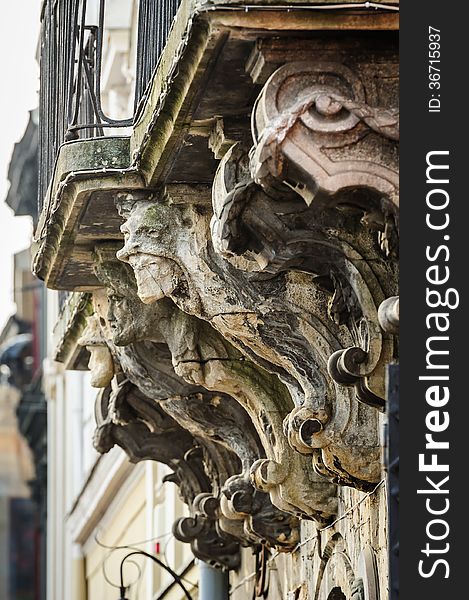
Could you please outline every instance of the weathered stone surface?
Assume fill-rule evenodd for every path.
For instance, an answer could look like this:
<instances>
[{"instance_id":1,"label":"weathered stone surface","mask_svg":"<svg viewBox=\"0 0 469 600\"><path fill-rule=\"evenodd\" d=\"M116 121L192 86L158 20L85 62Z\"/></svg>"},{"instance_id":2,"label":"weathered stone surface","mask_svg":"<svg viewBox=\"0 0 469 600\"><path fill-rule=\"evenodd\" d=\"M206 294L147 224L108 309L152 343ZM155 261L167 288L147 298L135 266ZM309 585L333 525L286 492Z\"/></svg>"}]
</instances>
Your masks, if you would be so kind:
<instances>
[{"instance_id":1,"label":"weathered stone surface","mask_svg":"<svg viewBox=\"0 0 469 600\"><path fill-rule=\"evenodd\" d=\"M262 545L294 553L273 559L286 584L276 597L370 600L385 593L385 512L379 437L384 401L384 367L397 356L398 139L397 64L393 36L364 35L363 31L397 28L396 3L370 12L365 6L291 7L286 12L281 2L252 2L248 12L239 1L183 2L143 105L139 109L130 142L119 142L130 160L117 170L87 152L73 160L79 171L61 165L48 201L35 269L51 286L94 291L94 314L81 341L90 353L93 384L104 387L98 406L97 447L103 452L117 442L135 460L160 460L170 466L191 514L174 525L175 537L191 543L195 556L230 569L239 565L239 545L257 549ZM125 236L118 263L101 242ZM256 582L260 588L268 566L264 547ZM250 597L253 591L241 588L232 599ZM120 217L112 207L115 198L125 223L119 233ZM379 578L370 546L376 550ZM209 191L218 165L210 201ZM96 288L107 287L107 297Z\"/></svg>"},{"instance_id":2,"label":"weathered stone surface","mask_svg":"<svg viewBox=\"0 0 469 600\"><path fill-rule=\"evenodd\" d=\"M143 460L154 460L168 465L174 472L168 479L177 484L182 498L191 511L191 532L186 531L180 534L181 524L173 529L175 536L182 541L190 542L195 556L210 563L231 569L239 566L239 548L236 540L229 535L220 535L217 531L217 515L202 513L198 509L198 498L202 495L211 495L213 485L209 475L214 473L219 463L214 465L191 435L177 424L158 404L144 395L130 381L124 380L121 384L103 389L98 396L96 410L97 427L93 443L100 453L107 452L116 444L123 448L133 463Z\"/></svg>"},{"instance_id":3,"label":"weathered stone surface","mask_svg":"<svg viewBox=\"0 0 469 600\"><path fill-rule=\"evenodd\" d=\"M50 183L42 212L35 233L33 243L34 252L33 272L52 289L79 289L83 291L96 287L96 281L90 267L86 277L83 277L84 264L89 263L94 243L91 239L98 234L95 227L93 232L82 231L78 225L86 211L91 198L96 194L101 196L101 211L105 202L110 202L106 219L93 219L101 224L100 231L100 239L106 238L113 239L112 206L113 190L122 186L132 189L142 184L142 178L130 167L129 138L85 140L63 144L57 158L54 177Z\"/></svg>"},{"instance_id":4,"label":"weathered stone surface","mask_svg":"<svg viewBox=\"0 0 469 600\"><path fill-rule=\"evenodd\" d=\"M218 469L214 493L221 488L222 500L225 495L224 482L236 468L236 464L221 468L225 461L218 450L220 446L237 453L244 473L230 478L230 496L236 481L240 483L243 495L247 493L246 486L251 488L251 511L244 510L234 517L234 506L225 512L222 507L220 527L241 539L245 543L263 543L289 549L297 542L296 519L272 506L267 494L254 490L248 474L251 465L265 456L265 451L248 415L239 404L225 394L211 394L193 384L200 382L201 365L228 362L228 355L217 334L207 324L182 313L166 299L152 306L142 304L130 279L131 273L124 265L109 261L101 263L97 273L108 285L109 294L107 320L114 339L103 342L110 346L126 376L149 396L158 401L161 407L198 440ZM90 328L81 339L93 353L99 341L94 330L97 320L96 314L90 321ZM312 514L326 520L333 505L329 500L329 506L316 507ZM168 364L171 354L173 364L192 384L186 384L173 372ZM102 314L105 300L96 296L96 310ZM170 354L164 350L161 340L168 336ZM275 528L269 525L274 516L278 524ZM103 341L107 325L101 326ZM321 482L319 489L329 486ZM131 344L122 347L113 344ZM233 520L240 523L241 531Z\"/></svg>"},{"instance_id":5,"label":"weathered stone surface","mask_svg":"<svg viewBox=\"0 0 469 600\"><path fill-rule=\"evenodd\" d=\"M384 403L384 367L393 357L393 340L379 328L378 310L385 298L397 290L397 204L398 198L396 141L398 137L398 120L393 89L387 96L377 92L368 72L361 67L362 78L340 63L292 63L278 69L266 83L257 103L253 127L254 146L249 153L238 144L225 154L215 180L213 193L214 213L211 226L214 248L240 270L274 275L290 270L310 273L314 276L313 284L331 294L326 313L337 327L329 326L335 337L341 339L337 328L346 325L353 343L332 352L328 360L328 373L337 384L354 387L358 400L382 410ZM321 429L321 424L309 422L308 429ZM388 102L389 106L370 106L370 102ZM380 66L379 76L388 71Z\"/></svg>"},{"instance_id":6,"label":"weathered stone surface","mask_svg":"<svg viewBox=\"0 0 469 600\"><path fill-rule=\"evenodd\" d=\"M327 373L327 363L330 355L336 350L351 343L336 337L327 314L327 295L315 290L314 301L310 296L314 285L311 277L300 282L288 273L281 273L275 278L244 273L216 254L209 241L209 213L204 207L171 204L167 201L149 202L124 197L120 202L121 212L129 217L123 227L126 243L117 256L132 266L136 275L139 296L145 303L151 303L165 296L171 298L181 310L206 320L245 355L267 370L278 375L287 386L293 400L292 411L287 428L287 436L292 447L304 453L318 454L317 449L327 448L318 461L328 465L330 475L334 472L337 481L358 485L360 481L373 483L380 478L380 454L375 415L368 407L356 405L348 390L334 386ZM353 432L353 445L344 444L343 428L349 421L351 410L361 424L362 448L357 442L357 434ZM302 289L307 296L307 307L297 300ZM334 409L334 402L344 407L343 411ZM316 421L320 424L314 432L310 427ZM369 412L369 419L361 414Z\"/></svg>"}]
</instances>

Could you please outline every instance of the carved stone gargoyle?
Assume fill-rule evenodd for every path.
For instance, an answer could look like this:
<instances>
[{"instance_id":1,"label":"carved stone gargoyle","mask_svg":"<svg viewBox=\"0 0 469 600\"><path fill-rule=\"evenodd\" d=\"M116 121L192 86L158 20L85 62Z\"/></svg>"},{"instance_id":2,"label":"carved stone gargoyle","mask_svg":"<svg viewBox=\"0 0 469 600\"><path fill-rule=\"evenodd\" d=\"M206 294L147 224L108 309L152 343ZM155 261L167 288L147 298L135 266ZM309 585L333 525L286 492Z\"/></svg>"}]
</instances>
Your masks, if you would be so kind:
<instances>
[{"instance_id":1,"label":"carved stone gargoyle","mask_svg":"<svg viewBox=\"0 0 469 600\"><path fill-rule=\"evenodd\" d=\"M222 478L220 466L223 462L223 450L236 453L239 458L243 471L238 466L237 477L245 478L247 474L253 500L252 511L264 512L268 520L262 527L263 514L243 513L233 518L233 511L225 515L222 507L218 512L219 529L235 536L245 545L256 545L261 542L282 549L290 549L298 542L298 519L272 506L267 493L254 489L249 477L249 469L254 462L265 457L264 449L249 417L240 404L226 394L210 392L192 383L199 380L200 364L208 362L225 363L228 356L218 334L205 323L181 313L173 304L166 300L151 306L143 305L138 298L130 269L117 261L101 260L97 269L100 278L107 286L109 299L95 297L95 308L101 315L102 338L111 350L127 376L195 438L218 469L216 489L220 490L219 497L224 495L224 482L233 472L233 465L225 469ZM174 373L168 378L171 354L163 350L162 339L167 339L172 355L172 362L178 372L186 375L187 383ZM276 515L278 526L268 533L271 516ZM107 322L113 332L112 340L106 336ZM108 303L107 317L103 318L105 303ZM132 322L132 334L129 333L129 315ZM99 318L97 313L90 321L90 325ZM114 345L116 341L129 344L125 346ZM181 367L179 361L181 356L186 357ZM215 494L209 504L218 501ZM324 521L330 513L324 512ZM146 319L141 318L146 312Z\"/></svg>"},{"instance_id":2,"label":"carved stone gargoyle","mask_svg":"<svg viewBox=\"0 0 469 600\"><path fill-rule=\"evenodd\" d=\"M376 411L365 405L355 402L350 390L334 383L327 372L328 359L334 352L350 345L351 337L347 329L333 328L327 313L327 295L313 287L311 275L282 272L274 277L239 269L217 253L210 242L209 222L211 215L205 206L170 202L171 198L144 200L127 195L118 200L119 210L126 220L122 228L126 245L116 254L119 259L130 264L134 271L140 299L151 306L163 298L170 298L182 311L207 321L246 357L272 375L277 375L287 388L291 399L280 402L271 398L275 377L265 386L264 407L257 397L249 408L249 401L239 399L239 376L219 377L217 382L205 377L204 387L217 390L223 389L243 404L256 424L261 414L270 415L274 403L276 417L281 414L286 421L285 430L277 423L273 426L275 440L283 446L281 456L285 456L284 436L295 451L313 456L316 469L334 482L370 490L381 477L381 456ZM266 477L274 481L282 480L288 472L273 464L256 463L258 485ZM278 499L272 502L283 509ZM225 386L231 378L231 390ZM247 381L242 392L250 386ZM260 435L260 425L255 425Z\"/></svg>"}]
</instances>

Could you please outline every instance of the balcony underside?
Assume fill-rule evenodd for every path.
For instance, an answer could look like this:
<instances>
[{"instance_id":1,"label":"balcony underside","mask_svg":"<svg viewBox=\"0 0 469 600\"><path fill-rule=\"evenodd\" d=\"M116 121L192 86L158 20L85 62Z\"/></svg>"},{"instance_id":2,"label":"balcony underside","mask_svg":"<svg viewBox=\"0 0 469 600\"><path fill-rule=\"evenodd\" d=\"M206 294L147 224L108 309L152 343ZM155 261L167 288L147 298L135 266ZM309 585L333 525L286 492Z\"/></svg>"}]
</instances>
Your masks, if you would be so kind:
<instances>
[{"instance_id":1,"label":"balcony underside","mask_svg":"<svg viewBox=\"0 0 469 600\"><path fill-rule=\"evenodd\" d=\"M399 13L390 11L348 10L308 10L299 6L286 11L273 3L251 2L249 11L241 10L238 2L205 2L194 7L192 2L182 2L174 26L154 77L145 104L137 117L131 138L104 138L71 142L62 145L36 234L35 272L52 289L86 291L101 287L93 271L93 252L97 242L121 240L120 219L114 206L115 195L131 190L159 194L163 185L177 185L180 194L199 195L198 202L210 202L210 189L218 163L215 157L217 141L217 125L223 121L225 132L232 132L236 141L249 131L250 114L255 100L268 77L290 56L295 60L340 60L347 63L347 53L385 53L395 39Z\"/></svg>"}]
</instances>

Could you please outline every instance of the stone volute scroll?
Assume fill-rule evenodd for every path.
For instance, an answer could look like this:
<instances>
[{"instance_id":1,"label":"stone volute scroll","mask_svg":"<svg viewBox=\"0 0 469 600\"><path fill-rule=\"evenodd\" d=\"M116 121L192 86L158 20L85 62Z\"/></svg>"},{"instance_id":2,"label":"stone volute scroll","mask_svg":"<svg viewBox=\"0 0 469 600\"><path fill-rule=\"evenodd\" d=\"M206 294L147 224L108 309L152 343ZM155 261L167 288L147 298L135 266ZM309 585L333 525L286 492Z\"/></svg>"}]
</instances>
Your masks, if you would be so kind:
<instances>
[{"instance_id":1,"label":"stone volute scroll","mask_svg":"<svg viewBox=\"0 0 469 600\"><path fill-rule=\"evenodd\" d=\"M399 117L397 106L391 104L397 100L396 91L384 97L376 90L378 71L363 75L342 64L316 61L289 63L279 68L267 81L256 103L252 125L254 144L251 162L251 169L255 182L268 188L271 178L282 181L301 195L308 205L324 195L333 196L343 191L362 188L373 190L382 204L377 209L394 211L398 206L398 166L397 143L399 139Z\"/></svg>"},{"instance_id":2,"label":"stone volute scroll","mask_svg":"<svg viewBox=\"0 0 469 600\"><path fill-rule=\"evenodd\" d=\"M212 238L215 250L240 270L275 275L285 271L307 272L314 276L312 284L329 295L327 312L336 327L334 336L340 339L337 329L349 329L349 343L342 339L339 348L331 351L328 361L328 375L335 383L352 388L359 400L380 410L384 409L384 366L394 357L395 345L391 329L380 327L378 311L388 297L396 293L398 268L397 259L398 196L397 162L398 114L394 104L396 94L381 95L376 92L376 78L360 77L343 64L291 63L277 70L266 83L256 104L252 119L253 145L250 151L239 144L232 147L221 161L213 187Z\"/></svg>"}]
</instances>

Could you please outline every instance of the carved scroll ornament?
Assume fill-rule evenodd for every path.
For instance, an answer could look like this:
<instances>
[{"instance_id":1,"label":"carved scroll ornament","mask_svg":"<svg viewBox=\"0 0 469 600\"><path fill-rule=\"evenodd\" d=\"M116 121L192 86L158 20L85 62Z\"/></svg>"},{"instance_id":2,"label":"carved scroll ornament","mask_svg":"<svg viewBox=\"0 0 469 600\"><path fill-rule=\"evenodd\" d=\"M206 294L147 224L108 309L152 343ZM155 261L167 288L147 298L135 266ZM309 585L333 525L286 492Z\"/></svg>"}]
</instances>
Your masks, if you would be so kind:
<instances>
[{"instance_id":1,"label":"carved scroll ornament","mask_svg":"<svg viewBox=\"0 0 469 600\"><path fill-rule=\"evenodd\" d=\"M222 346L213 342L213 331L207 324L182 313L167 300L152 306L142 305L129 278L129 270L124 265L109 261L100 263L97 274L108 284L109 300L95 296L96 311L101 314L100 321L108 324L114 340L106 339L106 343L127 376L168 414L204 449L204 455L215 468L215 473L211 473L212 493L203 497L198 494L197 509L190 521L180 521L175 529L177 538L187 542L190 531L199 538L205 530L206 517L202 518L201 507L217 507L217 528L222 536L226 533L240 541L244 545L256 545L260 543L286 550L290 549L298 542L298 519L272 505L267 491L255 490L250 475L250 465L266 455L250 419L239 404L225 394L215 394L181 380L174 372L168 380L168 354L162 353L161 342L165 335L169 336L173 364L178 365L177 358L183 355L190 368L182 371L191 381L200 379L195 373L197 368L211 362L224 364L227 358L226 351L221 355ZM312 512L308 504L295 507L296 514L300 511L306 516L315 516L325 523L335 507L334 499L328 499ZM139 305L125 315L121 308L128 308L134 301ZM238 455L240 463L226 458L233 451ZM236 498L234 503L224 502L228 493L227 479L229 483L229 496ZM96 314L90 321L88 329L92 330L97 318ZM240 496L250 499L250 510L245 501L239 503ZM104 306L109 303L106 319L102 317ZM127 339L127 331L132 320L132 335ZM141 320L139 310L146 312L146 318ZM129 345L117 347L115 340ZM327 488L328 484L320 483L319 488ZM312 494L312 500L317 502L317 495ZM89 342L84 335L82 343ZM293 507L283 501L283 506ZM107 325L101 328L105 334ZM179 379L178 386L173 385Z\"/></svg>"},{"instance_id":2,"label":"carved scroll ornament","mask_svg":"<svg viewBox=\"0 0 469 600\"><path fill-rule=\"evenodd\" d=\"M122 227L125 237L125 247L117 253L117 257L131 265L135 273L140 299L152 306L162 291L183 311L207 321L254 363L280 378L286 385L292 400L274 412L286 419L286 439L292 448L302 453L312 455L315 469L335 482L369 489L380 477L380 452L375 415L366 416L359 414L370 410L365 406L356 408L352 396L347 389L337 389L327 372L327 362L330 355L342 345L329 327L324 293L320 300L321 310L311 312L311 303L306 307L296 301L295 284L287 277L266 278L242 272L214 252L209 240L209 213L204 207L169 203L167 199L147 201L128 196L120 199L119 208L126 221ZM289 471L268 463L257 463L257 485L266 477L276 482L283 481ZM258 422L260 413L270 414L272 401L267 390L265 411L257 400L250 412L254 423ZM365 425L358 445L356 432L351 430L352 418ZM275 437L282 446L281 456L285 456L284 437L277 423ZM238 399L239 382L235 379L232 390L224 389ZM205 380L204 386L220 390L219 383ZM346 410L337 410L332 400L341 397L340 405ZM282 509L280 496L274 503ZM243 404L249 412L248 403L243 399ZM304 507L299 511L308 514ZM285 459L276 460L280 465Z\"/></svg>"}]
</instances>

